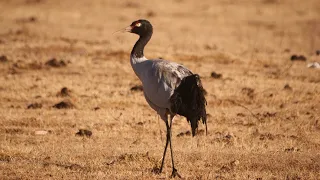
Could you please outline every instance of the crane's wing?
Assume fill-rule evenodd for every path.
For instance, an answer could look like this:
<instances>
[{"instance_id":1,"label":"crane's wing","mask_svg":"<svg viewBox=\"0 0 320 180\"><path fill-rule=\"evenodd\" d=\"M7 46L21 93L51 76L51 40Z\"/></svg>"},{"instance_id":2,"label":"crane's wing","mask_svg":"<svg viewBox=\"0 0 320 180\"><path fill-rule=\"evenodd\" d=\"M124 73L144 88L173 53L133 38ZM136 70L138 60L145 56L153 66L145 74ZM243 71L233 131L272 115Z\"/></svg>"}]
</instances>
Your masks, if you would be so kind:
<instances>
[{"instance_id":1,"label":"crane's wing","mask_svg":"<svg viewBox=\"0 0 320 180\"><path fill-rule=\"evenodd\" d=\"M158 81L161 81L174 90L177 86L178 87L182 79L187 76L192 75L192 72L188 69L185 67L181 65L176 63L163 60L158 60L154 61L154 68L156 71L156 76L158 77Z\"/></svg>"},{"instance_id":2,"label":"crane's wing","mask_svg":"<svg viewBox=\"0 0 320 180\"><path fill-rule=\"evenodd\" d=\"M192 75L192 72L182 65L164 60L148 60L150 61L146 64L145 71L140 77L143 84L144 92L147 99L156 106L160 108L170 108L170 98L174 91L180 84L182 79L187 76Z\"/></svg>"}]
</instances>

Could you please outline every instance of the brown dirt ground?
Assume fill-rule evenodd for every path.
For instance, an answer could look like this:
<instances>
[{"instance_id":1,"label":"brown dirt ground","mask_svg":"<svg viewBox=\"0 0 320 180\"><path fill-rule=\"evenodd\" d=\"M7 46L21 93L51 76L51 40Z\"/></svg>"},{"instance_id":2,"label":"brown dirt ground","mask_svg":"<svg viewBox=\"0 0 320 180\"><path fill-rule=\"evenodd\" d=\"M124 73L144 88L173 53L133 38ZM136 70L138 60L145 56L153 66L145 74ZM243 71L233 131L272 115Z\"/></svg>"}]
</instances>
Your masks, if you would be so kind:
<instances>
[{"instance_id":1,"label":"brown dirt ground","mask_svg":"<svg viewBox=\"0 0 320 180\"><path fill-rule=\"evenodd\" d=\"M0 57L0 73L0 179L159 179L168 178L171 172L169 155L163 173L159 175L151 173L152 168L158 166L163 150L165 134L165 125L145 102L142 92L129 90L140 83L130 67L129 54L137 36L131 34L111 33L128 25L134 20L141 18L149 19L154 25L154 35L145 52L147 57L160 57L182 63L202 76L207 94L209 119L208 124L209 135L205 136L201 125L198 137L192 138L186 132L191 129L184 118L178 116L173 123L173 143L177 169L185 179L320 179L320 70L307 68L305 63L320 60L315 51L320 48L320 4L318 0L240 0L210 0L194 1L190 0L154 1L60 0L0 0ZM290 62L292 54L304 55L308 62ZM92 137L75 136L80 128L92 131ZM223 74L221 79L209 77L212 71ZM52 107L62 101L66 102L56 106L63 109ZM62 87L67 87L67 91L60 93ZM45 62L54 58L50 65Z\"/></svg>"}]
</instances>

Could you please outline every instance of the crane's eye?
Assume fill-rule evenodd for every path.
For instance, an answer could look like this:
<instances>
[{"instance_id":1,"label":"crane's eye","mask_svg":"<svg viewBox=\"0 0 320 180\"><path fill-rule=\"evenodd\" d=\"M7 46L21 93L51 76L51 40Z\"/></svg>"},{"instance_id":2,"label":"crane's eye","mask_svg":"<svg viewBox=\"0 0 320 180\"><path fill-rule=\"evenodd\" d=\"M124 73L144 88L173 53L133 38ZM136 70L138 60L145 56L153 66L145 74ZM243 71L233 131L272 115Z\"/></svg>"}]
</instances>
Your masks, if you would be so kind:
<instances>
[{"instance_id":1,"label":"crane's eye","mask_svg":"<svg viewBox=\"0 0 320 180\"><path fill-rule=\"evenodd\" d=\"M139 23L136 23L135 25L136 27L140 27L141 25L140 21Z\"/></svg>"}]
</instances>

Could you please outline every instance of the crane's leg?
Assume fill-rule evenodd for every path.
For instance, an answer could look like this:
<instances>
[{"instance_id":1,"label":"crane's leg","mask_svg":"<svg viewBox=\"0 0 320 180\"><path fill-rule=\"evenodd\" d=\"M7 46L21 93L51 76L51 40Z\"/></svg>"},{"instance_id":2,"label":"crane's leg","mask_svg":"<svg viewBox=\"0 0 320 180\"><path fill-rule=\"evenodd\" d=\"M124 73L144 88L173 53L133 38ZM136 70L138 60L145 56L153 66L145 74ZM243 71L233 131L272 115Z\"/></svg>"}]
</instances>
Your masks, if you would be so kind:
<instances>
[{"instance_id":1,"label":"crane's leg","mask_svg":"<svg viewBox=\"0 0 320 180\"><path fill-rule=\"evenodd\" d=\"M178 174L177 170L174 165L174 159L172 147L172 141L171 139L172 135L171 130L173 118L174 116L171 117L170 113L168 116L170 117L168 118L170 121L169 130L169 134L170 148L171 152L172 168L172 172L171 177L179 176L177 177L181 178L182 177Z\"/></svg>"},{"instance_id":2,"label":"crane's leg","mask_svg":"<svg viewBox=\"0 0 320 180\"><path fill-rule=\"evenodd\" d=\"M170 139L170 133L169 135L170 131L168 120L168 118L166 118L165 123L166 123L167 133L166 138L167 136L166 141L166 143L162 159L161 167L160 168L159 173L161 173L163 168L164 163L167 149L168 145L168 144L170 140L169 137Z\"/></svg>"}]
</instances>

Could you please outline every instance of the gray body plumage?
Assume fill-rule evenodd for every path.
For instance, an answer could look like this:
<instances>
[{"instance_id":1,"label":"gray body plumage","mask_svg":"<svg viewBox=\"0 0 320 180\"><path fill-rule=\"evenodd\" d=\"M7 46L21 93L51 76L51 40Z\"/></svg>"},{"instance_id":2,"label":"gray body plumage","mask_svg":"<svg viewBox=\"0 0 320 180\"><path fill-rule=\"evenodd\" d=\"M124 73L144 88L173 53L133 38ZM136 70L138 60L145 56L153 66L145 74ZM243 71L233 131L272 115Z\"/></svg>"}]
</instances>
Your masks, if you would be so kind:
<instances>
[{"instance_id":1,"label":"gray body plumage","mask_svg":"<svg viewBox=\"0 0 320 180\"><path fill-rule=\"evenodd\" d=\"M131 56L131 64L134 71L138 77L141 81L143 86L145 99L152 108L160 115L162 119L166 119L166 110L169 109L169 111L171 106L170 102L170 98L174 92L175 88L179 86L182 79L187 76L192 75L192 72L185 67L179 64L165 60L160 59L154 60L148 60L146 57L138 58Z\"/></svg>"}]
</instances>

